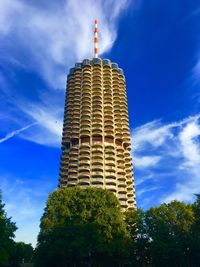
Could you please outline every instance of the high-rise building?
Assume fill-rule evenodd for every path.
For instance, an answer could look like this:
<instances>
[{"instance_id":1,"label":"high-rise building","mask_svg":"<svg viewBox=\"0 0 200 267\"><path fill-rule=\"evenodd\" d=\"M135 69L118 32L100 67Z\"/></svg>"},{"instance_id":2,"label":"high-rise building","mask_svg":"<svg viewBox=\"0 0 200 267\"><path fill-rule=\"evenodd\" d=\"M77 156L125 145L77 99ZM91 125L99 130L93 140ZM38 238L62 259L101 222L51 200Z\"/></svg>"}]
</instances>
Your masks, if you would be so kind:
<instances>
[{"instance_id":1,"label":"high-rise building","mask_svg":"<svg viewBox=\"0 0 200 267\"><path fill-rule=\"evenodd\" d=\"M131 208L135 208L135 191L133 181L130 135L128 114L126 90L125 79L122 69L118 67L118 64L110 62L110 60L98 58L98 50L97 21L95 21L95 56L92 60L86 59L80 63L76 63L74 68L71 68L67 80L67 93L65 105L64 121L62 143L62 150L59 187L70 187L78 185L81 187L89 187L87 186L106 188L113 192L118 198L123 209Z\"/></svg>"}]
</instances>

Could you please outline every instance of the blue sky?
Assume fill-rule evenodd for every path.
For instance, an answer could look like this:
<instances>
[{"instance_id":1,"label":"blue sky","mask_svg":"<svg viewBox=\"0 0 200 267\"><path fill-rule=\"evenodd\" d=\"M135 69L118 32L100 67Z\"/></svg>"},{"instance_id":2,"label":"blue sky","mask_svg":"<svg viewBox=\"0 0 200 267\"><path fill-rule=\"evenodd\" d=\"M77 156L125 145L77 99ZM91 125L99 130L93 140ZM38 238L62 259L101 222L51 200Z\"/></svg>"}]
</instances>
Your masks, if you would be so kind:
<instances>
[{"instance_id":1,"label":"blue sky","mask_svg":"<svg viewBox=\"0 0 200 267\"><path fill-rule=\"evenodd\" d=\"M146 208L176 199L188 202L194 201L194 193L200 192L200 86L200 1L191 0L124 0L92 1L64 0L50 1L0 0L0 104L0 186L8 215L13 217L17 224L16 240L21 240L35 244L40 220L48 194L56 188L58 183L59 164L61 149L60 149L66 78L68 70L75 62L93 56L93 20L98 17L100 36L100 56L109 58L123 68L126 76L129 111L137 201L138 207Z\"/></svg>"}]
</instances>

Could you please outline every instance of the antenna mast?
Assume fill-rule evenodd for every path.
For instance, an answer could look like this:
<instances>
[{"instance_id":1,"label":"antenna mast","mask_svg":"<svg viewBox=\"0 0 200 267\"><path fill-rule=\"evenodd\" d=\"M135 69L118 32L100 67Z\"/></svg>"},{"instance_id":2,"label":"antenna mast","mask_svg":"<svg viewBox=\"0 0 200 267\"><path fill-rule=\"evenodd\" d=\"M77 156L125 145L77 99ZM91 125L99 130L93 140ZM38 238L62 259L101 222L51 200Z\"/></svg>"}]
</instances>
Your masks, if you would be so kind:
<instances>
[{"instance_id":1,"label":"antenna mast","mask_svg":"<svg viewBox=\"0 0 200 267\"><path fill-rule=\"evenodd\" d=\"M94 34L94 58L98 58L98 23L97 19L95 19L95 23Z\"/></svg>"}]
</instances>

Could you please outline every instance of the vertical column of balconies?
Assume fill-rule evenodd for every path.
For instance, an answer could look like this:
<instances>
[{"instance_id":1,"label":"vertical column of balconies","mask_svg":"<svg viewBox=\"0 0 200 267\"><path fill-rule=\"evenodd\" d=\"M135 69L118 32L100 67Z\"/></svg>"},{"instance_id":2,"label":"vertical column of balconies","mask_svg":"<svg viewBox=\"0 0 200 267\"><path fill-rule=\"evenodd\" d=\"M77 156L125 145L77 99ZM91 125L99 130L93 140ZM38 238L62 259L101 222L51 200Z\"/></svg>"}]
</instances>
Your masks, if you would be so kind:
<instances>
[{"instance_id":1,"label":"vertical column of balconies","mask_svg":"<svg viewBox=\"0 0 200 267\"><path fill-rule=\"evenodd\" d=\"M79 166L78 168L79 172L78 176L79 182L77 183L83 187L86 187L90 185L91 168L90 163L91 165L91 148L90 144L91 130L91 103L92 81L92 69L89 59L88 61L87 59L83 61L82 68L82 73L81 96L81 107L80 130L80 137L79 160Z\"/></svg>"},{"instance_id":2,"label":"vertical column of balconies","mask_svg":"<svg viewBox=\"0 0 200 267\"><path fill-rule=\"evenodd\" d=\"M71 116L71 120L70 147L69 157L68 176L68 186L74 186L77 184L78 180L78 153L79 137L79 133L80 113L80 97L81 89L80 91L81 85L81 64L77 63L75 66L73 78L74 79L73 96L72 107L73 105L73 112Z\"/></svg>"},{"instance_id":3,"label":"vertical column of balconies","mask_svg":"<svg viewBox=\"0 0 200 267\"><path fill-rule=\"evenodd\" d=\"M105 173L104 178L105 176L105 182L106 188L115 193L116 195L117 191L116 170L115 159L115 155L114 134L114 123L113 104L113 100L112 79L112 73L111 64L109 60L105 59L102 61L103 67L103 89L104 111L104 155Z\"/></svg>"},{"instance_id":4,"label":"vertical column of balconies","mask_svg":"<svg viewBox=\"0 0 200 267\"><path fill-rule=\"evenodd\" d=\"M60 167L60 181L59 185L60 187L69 185L68 184L68 178L69 158L70 145L71 133L72 122L73 108L74 88L74 69L72 69L71 68L69 76L68 74L67 87L67 94L65 102L64 120L63 127L62 146L61 166Z\"/></svg>"},{"instance_id":5,"label":"vertical column of balconies","mask_svg":"<svg viewBox=\"0 0 200 267\"><path fill-rule=\"evenodd\" d=\"M91 171L92 171L91 176L91 180L92 186L99 187L104 187L104 172L103 155L104 157L103 150L103 114L102 109L103 105L102 90L102 76L101 59L95 58L93 61L92 85L92 138L91 143L92 148Z\"/></svg>"},{"instance_id":6,"label":"vertical column of balconies","mask_svg":"<svg viewBox=\"0 0 200 267\"><path fill-rule=\"evenodd\" d=\"M113 68L112 72L113 82L114 105L114 114L115 132L116 154L117 178L117 187L118 185L117 195L121 205L123 208L127 208L127 193L126 182L125 161L124 157L123 138L123 131L122 133L123 125L123 114L124 110L121 106L121 96L120 89L119 70L117 64L112 64Z\"/></svg>"},{"instance_id":7,"label":"vertical column of balconies","mask_svg":"<svg viewBox=\"0 0 200 267\"><path fill-rule=\"evenodd\" d=\"M133 177L132 160L130 152L131 150L130 131L129 126L128 109L127 104L126 89L124 77L123 72L120 68L119 70L119 82L120 100L120 104L122 112L122 116L121 117L123 122L122 127L122 133L124 153L126 182L127 188L128 207L130 208L134 208L135 204L133 192Z\"/></svg>"}]
</instances>

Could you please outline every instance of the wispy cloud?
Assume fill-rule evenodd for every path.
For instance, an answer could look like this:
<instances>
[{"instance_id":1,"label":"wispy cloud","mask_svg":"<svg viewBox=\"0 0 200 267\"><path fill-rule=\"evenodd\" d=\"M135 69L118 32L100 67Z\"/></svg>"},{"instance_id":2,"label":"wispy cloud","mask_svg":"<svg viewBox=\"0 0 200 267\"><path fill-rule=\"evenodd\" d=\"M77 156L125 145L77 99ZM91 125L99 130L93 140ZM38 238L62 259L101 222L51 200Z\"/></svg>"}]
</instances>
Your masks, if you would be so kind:
<instances>
[{"instance_id":1,"label":"wispy cloud","mask_svg":"<svg viewBox=\"0 0 200 267\"><path fill-rule=\"evenodd\" d=\"M149 188L155 188L159 185L162 189L157 190L152 197L151 192L147 197L151 197L153 202L157 203L165 201L167 202L176 199L183 201L192 201L194 198L194 194L200 192L200 182L199 178L200 168L200 144L199 140L200 136L200 114L192 117L189 117L179 122L167 123L157 120L143 125L135 129L132 134L133 152L133 163L135 167L137 189L140 192L138 196L139 197Z\"/></svg>"},{"instance_id":2,"label":"wispy cloud","mask_svg":"<svg viewBox=\"0 0 200 267\"><path fill-rule=\"evenodd\" d=\"M111 1L96 0L98 1L87 0L83 1L73 0L43 1L30 3L22 0L0 0L0 58L2 63L2 68L9 65L9 73L4 78L0 72L0 94L2 91L4 98L2 103L9 103L9 109L6 115L10 124L14 120L19 128L34 121L37 122L37 126L31 129L28 134L23 131L22 137L40 144L58 146L60 145L64 104L64 93L66 81L66 70L73 66L75 62L80 61L87 57L93 58L93 33L94 19L98 17L99 23L99 46L100 54L107 52L111 49L116 39L118 23L122 14L132 2L128 0ZM32 91L23 89L28 85L19 84L15 85L16 79L13 69L22 70L24 76L29 71L42 81L33 87ZM32 95L38 100L33 103ZM21 89L16 91L17 86ZM16 115L20 113L21 117ZM5 127L7 128L5 119Z\"/></svg>"},{"instance_id":3,"label":"wispy cloud","mask_svg":"<svg viewBox=\"0 0 200 267\"><path fill-rule=\"evenodd\" d=\"M34 127L32 126L36 125L36 123L31 123L33 124L30 124L20 129L13 131L9 133L3 138L0 139L0 144L4 142L17 135L18 135L31 127Z\"/></svg>"},{"instance_id":4,"label":"wispy cloud","mask_svg":"<svg viewBox=\"0 0 200 267\"><path fill-rule=\"evenodd\" d=\"M125 0L113 1L115 0L105 1L100 0L94 1L89 0L81 1L75 0L55 1L57 2L50 1L48 6L44 4L39 5L20 0L1 0L0 5L0 38L4 38L4 42L1 42L0 49L9 54L9 58L13 58L27 67L37 72L52 86L56 88L63 88L66 79L65 68L68 67L78 60L83 60L84 57L93 57L93 25L95 17L99 19L100 37L99 45L101 54L107 51L112 47L117 35L117 25L121 12L128 7L129 1Z\"/></svg>"}]
</instances>

